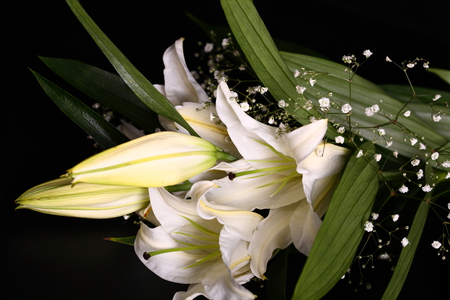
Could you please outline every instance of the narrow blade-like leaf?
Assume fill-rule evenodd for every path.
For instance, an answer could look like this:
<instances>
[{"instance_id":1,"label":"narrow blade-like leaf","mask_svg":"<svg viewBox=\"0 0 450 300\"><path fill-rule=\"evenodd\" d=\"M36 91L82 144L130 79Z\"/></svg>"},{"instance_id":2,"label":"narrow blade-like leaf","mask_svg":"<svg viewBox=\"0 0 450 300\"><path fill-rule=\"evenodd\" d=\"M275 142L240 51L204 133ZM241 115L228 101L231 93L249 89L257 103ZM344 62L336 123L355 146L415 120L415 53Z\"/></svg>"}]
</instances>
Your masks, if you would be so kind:
<instances>
[{"instance_id":1,"label":"narrow blade-like leaf","mask_svg":"<svg viewBox=\"0 0 450 300\"><path fill-rule=\"evenodd\" d=\"M155 128L160 127L157 115L134 94L119 76L76 60L45 57L40 57L43 62L60 77L79 90L90 97L117 112L122 114L149 132L154 132Z\"/></svg>"},{"instance_id":2,"label":"narrow blade-like leaf","mask_svg":"<svg viewBox=\"0 0 450 300\"><path fill-rule=\"evenodd\" d=\"M429 68L428 71L435 74L441 78L443 80L449 84L450 84L450 70L435 68Z\"/></svg>"},{"instance_id":3,"label":"narrow blade-like leaf","mask_svg":"<svg viewBox=\"0 0 450 300\"><path fill-rule=\"evenodd\" d=\"M251 67L265 86L269 88L269 91L277 101L284 100L290 105L284 108L302 124L309 123L309 117L312 115L317 115L317 112L304 110L302 107L304 103L299 98L295 88L296 82L293 74L286 65L268 31L256 10L251 0L221 0L222 6L233 34L249 62Z\"/></svg>"},{"instance_id":4,"label":"narrow blade-like leaf","mask_svg":"<svg viewBox=\"0 0 450 300\"><path fill-rule=\"evenodd\" d=\"M192 135L199 136L184 119L168 100L138 71L124 55L101 30L83 8L78 0L66 0L75 15L94 40L124 81L140 100L158 114L169 119L174 121L187 130Z\"/></svg>"},{"instance_id":5,"label":"narrow blade-like leaf","mask_svg":"<svg viewBox=\"0 0 450 300\"><path fill-rule=\"evenodd\" d=\"M410 229L408 236L409 244L404 247L401 253L396 267L388 286L385 291L383 295L382 300L390 300L388 299L396 300L402 288L408 274L414 258L416 250L420 240L426 221L429 209L429 205L426 201L422 201L417 211Z\"/></svg>"},{"instance_id":6,"label":"narrow blade-like leaf","mask_svg":"<svg viewBox=\"0 0 450 300\"><path fill-rule=\"evenodd\" d=\"M127 245L134 246L134 243L136 236L131 236L129 237L114 237L104 238L104 240L115 242Z\"/></svg>"},{"instance_id":7,"label":"narrow blade-like leaf","mask_svg":"<svg viewBox=\"0 0 450 300\"><path fill-rule=\"evenodd\" d=\"M37 73L32 71L39 83L46 93L61 110L96 141L103 149L107 149L122 143L129 141L129 139L125 136L116 128L102 117L95 112L73 96L46 79Z\"/></svg>"},{"instance_id":8,"label":"narrow blade-like leaf","mask_svg":"<svg viewBox=\"0 0 450 300\"><path fill-rule=\"evenodd\" d=\"M378 166L373 157L374 147L371 142L366 142L361 148L366 155L356 159L356 152L352 155L346 167L339 184L334 194L309 256L296 286L293 299L319 299L327 293L345 273L350 266L364 232L364 222L368 220L379 185L377 176Z\"/></svg>"}]
</instances>

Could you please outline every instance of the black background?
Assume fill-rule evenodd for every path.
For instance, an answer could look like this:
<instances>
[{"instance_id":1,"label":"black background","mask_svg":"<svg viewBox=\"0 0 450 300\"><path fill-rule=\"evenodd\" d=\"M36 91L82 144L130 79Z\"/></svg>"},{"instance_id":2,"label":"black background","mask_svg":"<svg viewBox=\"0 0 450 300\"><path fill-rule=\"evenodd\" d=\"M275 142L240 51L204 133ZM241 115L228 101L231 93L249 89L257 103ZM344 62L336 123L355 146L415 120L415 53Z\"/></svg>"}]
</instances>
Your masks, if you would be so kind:
<instances>
[{"instance_id":1,"label":"black background","mask_svg":"<svg viewBox=\"0 0 450 300\"><path fill-rule=\"evenodd\" d=\"M68 168L97 151L84 132L63 115L41 89L28 68L33 69L82 99L86 99L50 72L37 56L73 58L113 72L112 67L74 16L64 1L11 1L2 8L2 49L1 92L3 136L1 140L1 215L2 227L1 265L6 278L2 283L7 299L24 299L28 297L51 299L121 299L130 298L171 299L174 292L185 288L158 278L143 266L136 257L132 247L104 241L102 237L135 235L137 226L120 218L108 220L86 220L45 215L23 210L15 211L14 200L25 190L37 184L58 177ZM371 49L374 55L359 73L377 83L406 83L401 73L383 60L386 55L399 62L417 57L429 59L431 67L450 69L449 53L450 48L448 12L435 1L414 4L410 1L334 1L330 0L296 1L253 1L272 35L310 48L338 62L345 53L360 55L364 49ZM208 39L197 26L185 16L186 10L211 24L226 25L219 1L105 1L81 1L85 9L116 45L152 83L163 83L163 68L162 57L164 50L180 37L185 37L186 58L189 66L199 41ZM431 298L446 290L449 282L449 263L441 261L429 245L432 241L424 240L399 300ZM378 299L383 289L380 285L384 278L379 273L371 281L373 288L367 293L363 289L354 295L342 282L330 298ZM419 69L411 73L415 84L439 88L447 88L439 79ZM433 217L425 229L437 238L441 233L441 224Z\"/></svg>"}]
</instances>

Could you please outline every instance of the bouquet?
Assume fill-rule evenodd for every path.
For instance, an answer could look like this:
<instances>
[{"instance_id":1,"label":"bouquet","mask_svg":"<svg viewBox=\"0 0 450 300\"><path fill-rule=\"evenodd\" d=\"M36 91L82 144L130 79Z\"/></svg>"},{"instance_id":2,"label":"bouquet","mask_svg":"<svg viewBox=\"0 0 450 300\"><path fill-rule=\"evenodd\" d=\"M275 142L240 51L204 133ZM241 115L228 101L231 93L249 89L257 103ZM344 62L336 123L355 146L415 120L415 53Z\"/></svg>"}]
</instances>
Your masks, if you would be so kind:
<instances>
[{"instance_id":1,"label":"bouquet","mask_svg":"<svg viewBox=\"0 0 450 300\"><path fill-rule=\"evenodd\" d=\"M79 61L42 57L43 61L61 77L100 103L95 108L99 114L36 72L32 72L49 97L73 120L91 136L103 151L75 165L59 178L41 184L25 192L16 200L20 208L27 208L44 213L85 218L111 218L133 214L141 225L135 236L109 238L113 241L133 245L137 256L146 267L165 280L190 285L187 289L176 293L173 299L192 299L200 295L210 299L251 299L262 296L244 284L253 281L265 286L267 298L283 298L288 293L294 299L318 299L323 297L342 279L354 277L352 270L359 269L359 283L370 290L371 284L364 279L363 270L374 266L374 260L388 261L393 267L383 298L397 298L408 273L426 220L432 210L442 221L442 234L430 237L430 245L444 261L449 247L448 224L450 205L444 198L448 190L449 171L446 92L416 87L410 80L409 71L422 67L447 80L449 71L431 68L428 60L421 58L398 62L387 56L383 59L407 78L410 86L378 86L357 76L359 68L372 58L373 52L367 49L358 54L343 55L341 64L303 54L279 51L251 1L221 1L230 28L214 28L194 18L211 36L211 41L202 44L201 54L207 61L207 71L191 72L184 58L183 38L176 40L164 53L164 85L153 85L128 60L88 15L78 1L68 0L69 6L117 71L118 76ZM286 287L288 262L308 256L295 280L295 288ZM121 122L117 127L108 122L112 115Z\"/></svg>"}]
</instances>

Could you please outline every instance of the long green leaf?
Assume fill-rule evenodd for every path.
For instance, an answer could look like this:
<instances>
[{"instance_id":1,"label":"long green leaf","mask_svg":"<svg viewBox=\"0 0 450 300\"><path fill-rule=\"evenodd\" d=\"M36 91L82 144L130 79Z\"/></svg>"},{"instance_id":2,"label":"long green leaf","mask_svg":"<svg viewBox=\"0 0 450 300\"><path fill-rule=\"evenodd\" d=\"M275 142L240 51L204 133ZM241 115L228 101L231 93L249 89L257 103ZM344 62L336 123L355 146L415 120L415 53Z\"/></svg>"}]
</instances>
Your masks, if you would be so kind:
<instances>
[{"instance_id":1,"label":"long green leaf","mask_svg":"<svg viewBox=\"0 0 450 300\"><path fill-rule=\"evenodd\" d=\"M429 205L426 201L422 201L417 211L412 224L408 235L408 239L410 244L403 248L396 267L393 275L383 295L382 300L396 300L402 288L410 269L418 245L424 228L429 209Z\"/></svg>"},{"instance_id":2,"label":"long green leaf","mask_svg":"<svg viewBox=\"0 0 450 300\"><path fill-rule=\"evenodd\" d=\"M449 84L450 84L450 70L435 68L429 68L428 71L435 74L441 78L443 80Z\"/></svg>"},{"instance_id":3,"label":"long green leaf","mask_svg":"<svg viewBox=\"0 0 450 300\"><path fill-rule=\"evenodd\" d=\"M116 128L95 112L80 101L68 93L34 71L32 72L46 93L61 110L71 119L94 139L104 150L122 143L129 141L129 139L125 136Z\"/></svg>"},{"instance_id":4,"label":"long green leaf","mask_svg":"<svg viewBox=\"0 0 450 300\"><path fill-rule=\"evenodd\" d=\"M83 8L78 0L66 0L75 15L111 63L123 80L136 95L145 104L158 114L174 121L187 130L191 135L198 136L198 135L173 106L131 63L101 30Z\"/></svg>"},{"instance_id":5,"label":"long green leaf","mask_svg":"<svg viewBox=\"0 0 450 300\"><path fill-rule=\"evenodd\" d=\"M350 266L355 255L357 248L364 233L364 222L368 220L379 185L377 176L378 166L373 157L374 147L371 142L367 142L361 146L366 156L358 158L353 154L346 167L339 184L334 194L309 256L296 286L293 299L319 299L327 293L345 273Z\"/></svg>"},{"instance_id":6,"label":"long green leaf","mask_svg":"<svg viewBox=\"0 0 450 300\"><path fill-rule=\"evenodd\" d=\"M358 129L358 134L368 140L372 140L378 136L374 131L378 125L385 124L382 128L386 129L386 135L393 138L394 146L390 149L394 148L401 154L408 157L412 157L419 154L417 147L410 144L409 138L417 135L426 137L425 144L436 150L446 143L447 139L435 130L435 126L426 126L417 114L421 112L390 96L380 87L356 75L351 81L351 104L352 108L351 123L359 125L353 129ZM325 95L332 93L331 99L336 103L344 104L349 102L349 85L347 81L348 73L344 66L327 60L299 54L281 52L282 56L291 70L304 68L325 74L312 87L308 87L305 92L309 93L310 99L314 99L316 94ZM411 109L411 117L405 117L401 114L396 122L391 122L382 114L376 114L370 117L366 116L364 109L378 103L384 114L394 118L398 112L402 112ZM330 108L330 122L346 124L346 115L334 108ZM378 143L379 146L386 147L387 143Z\"/></svg>"},{"instance_id":7,"label":"long green leaf","mask_svg":"<svg viewBox=\"0 0 450 300\"><path fill-rule=\"evenodd\" d=\"M112 109L113 110L122 114L149 132L154 132L155 128L160 127L157 115L136 96L119 76L76 60L45 57L40 57L43 62L53 71L59 76L76 88L93 99Z\"/></svg>"},{"instance_id":8,"label":"long green leaf","mask_svg":"<svg viewBox=\"0 0 450 300\"><path fill-rule=\"evenodd\" d=\"M285 109L302 124L309 123L309 118L312 114L317 116L317 112L304 110L302 100L299 100L299 96L295 88L297 84L293 74L286 65L268 31L256 10L251 0L221 0L222 6L233 34L244 53L254 71L265 86L269 88L269 92L278 100L284 100L290 105Z\"/></svg>"}]
</instances>

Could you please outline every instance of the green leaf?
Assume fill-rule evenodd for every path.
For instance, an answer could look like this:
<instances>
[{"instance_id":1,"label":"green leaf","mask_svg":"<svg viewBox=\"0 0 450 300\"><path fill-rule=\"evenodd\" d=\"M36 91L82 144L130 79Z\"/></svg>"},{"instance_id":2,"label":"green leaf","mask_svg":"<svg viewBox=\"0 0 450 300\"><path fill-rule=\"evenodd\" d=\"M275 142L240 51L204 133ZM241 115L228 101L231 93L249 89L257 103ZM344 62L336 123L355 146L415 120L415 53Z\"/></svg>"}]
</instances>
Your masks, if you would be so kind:
<instances>
[{"instance_id":1,"label":"green leaf","mask_svg":"<svg viewBox=\"0 0 450 300\"><path fill-rule=\"evenodd\" d=\"M297 84L294 77L281 56L276 46L254 6L251 0L222 0L221 3L229 24L236 39L254 71L265 86L269 88L269 91L277 101L284 100L290 105L285 109L302 124L309 123L309 117L312 115L318 116L318 112L304 110L302 101L298 100L298 94L295 88ZM332 128L331 132L335 131Z\"/></svg>"},{"instance_id":2,"label":"green leaf","mask_svg":"<svg viewBox=\"0 0 450 300\"><path fill-rule=\"evenodd\" d=\"M327 293L345 273L351 264L364 232L364 223L369 218L374 200L378 190L378 166L373 157L374 151L373 143L367 142L361 147L366 155L356 159L356 152L352 155L346 167L339 184L334 194L309 256L303 269L294 292L293 299L319 299Z\"/></svg>"},{"instance_id":3,"label":"green leaf","mask_svg":"<svg viewBox=\"0 0 450 300\"><path fill-rule=\"evenodd\" d=\"M99 102L117 112L122 114L149 132L154 132L155 128L160 127L158 121L157 115L136 96L119 76L76 60L45 57L40 57L43 62L53 71L59 76L76 88L96 101Z\"/></svg>"},{"instance_id":4,"label":"green leaf","mask_svg":"<svg viewBox=\"0 0 450 300\"><path fill-rule=\"evenodd\" d=\"M35 72L31 70L34 75L45 92L62 111L71 119L94 139L104 150L123 143L130 140L125 136L111 124L76 98Z\"/></svg>"},{"instance_id":5,"label":"green leaf","mask_svg":"<svg viewBox=\"0 0 450 300\"><path fill-rule=\"evenodd\" d=\"M356 75L351 80L351 91L348 79L348 73L345 66L322 59L299 54L281 52L282 56L291 70L300 69L312 70L323 74L312 87L308 86L305 92L311 100L317 95L327 95L331 92L333 102L340 104L351 103L352 109L350 123L359 125L351 130L358 130L358 135L363 137L367 140L373 140L376 136L373 131L381 125L386 131L386 135L394 141L395 149L403 156L412 157L418 154L417 146L410 145L409 138L417 135L426 137L426 144L433 149L438 149L447 142L447 138L436 131L434 126L424 126L423 121L416 113L420 113L420 110L411 109L411 116L407 118L402 115L408 109L405 103L390 96L380 87ZM347 116L334 108L330 108L329 122L345 125ZM383 112L369 117L365 115L365 108L369 107L378 103ZM391 123L384 115L390 116L393 121L398 113L398 120ZM386 143L379 142L379 146L386 147Z\"/></svg>"},{"instance_id":6,"label":"green leaf","mask_svg":"<svg viewBox=\"0 0 450 300\"><path fill-rule=\"evenodd\" d=\"M439 90L420 87L414 87L415 93L418 100L408 104L405 108L410 110L421 119L422 125L433 130L447 140L450 140L450 131L447 129L450 128L450 119L448 116L450 112L447 106L446 100L450 99L450 92ZM404 103L408 103L412 98L411 87L404 85L380 85L388 94ZM433 115L432 108L443 111L442 118L439 122L434 122L432 115ZM431 100L437 94L441 94L442 98L436 101Z\"/></svg>"},{"instance_id":7,"label":"green leaf","mask_svg":"<svg viewBox=\"0 0 450 300\"><path fill-rule=\"evenodd\" d=\"M429 209L429 205L426 201L422 201L417 211L412 224L407 238L408 238L410 244L403 248L396 267L388 286L385 291L383 295L382 300L387 300L389 299L396 300L402 288L408 274L418 245L424 228Z\"/></svg>"},{"instance_id":8,"label":"green leaf","mask_svg":"<svg viewBox=\"0 0 450 300\"><path fill-rule=\"evenodd\" d=\"M204 32L208 37L211 37L211 32L212 30L217 38L224 38L228 37L228 34L231 33L231 28L228 26L222 26L212 25L204 22L189 13L186 13L188 17L196 23ZM274 37L273 40L277 47L280 51L284 51L304 54L317 57L325 58L324 56L318 53L313 50L303 46L283 40ZM237 50L240 50L239 44L234 45ZM211 40L214 42L219 42L216 40Z\"/></svg>"},{"instance_id":9,"label":"green leaf","mask_svg":"<svg viewBox=\"0 0 450 300\"><path fill-rule=\"evenodd\" d=\"M66 0L75 15L111 63L123 80L139 99L158 114L169 119L174 121L187 130L191 135L198 136L198 135L183 118L173 106L130 62L101 30L83 8L78 0Z\"/></svg>"},{"instance_id":10,"label":"green leaf","mask_svg":"<svg viewBox=\"0 0 450 300\"><path fill-rule=\"evenodd\" d=\"M136 236L131 236L129 237L116 237L104 238L104 240L115 242L132 246L134 246L134 243Z\"/></svg>"},{"instance_id":11,"label":"green leaf","mask_svg":"<svg viewBox=\"0 0 450 300\"><path fill-rule=\"evenodd\" d=\"M449 84L450 84L450 70L435 68L429 68L428 71L435 74L441 78L443 80Z\"/></svg>"}]
</instances>

